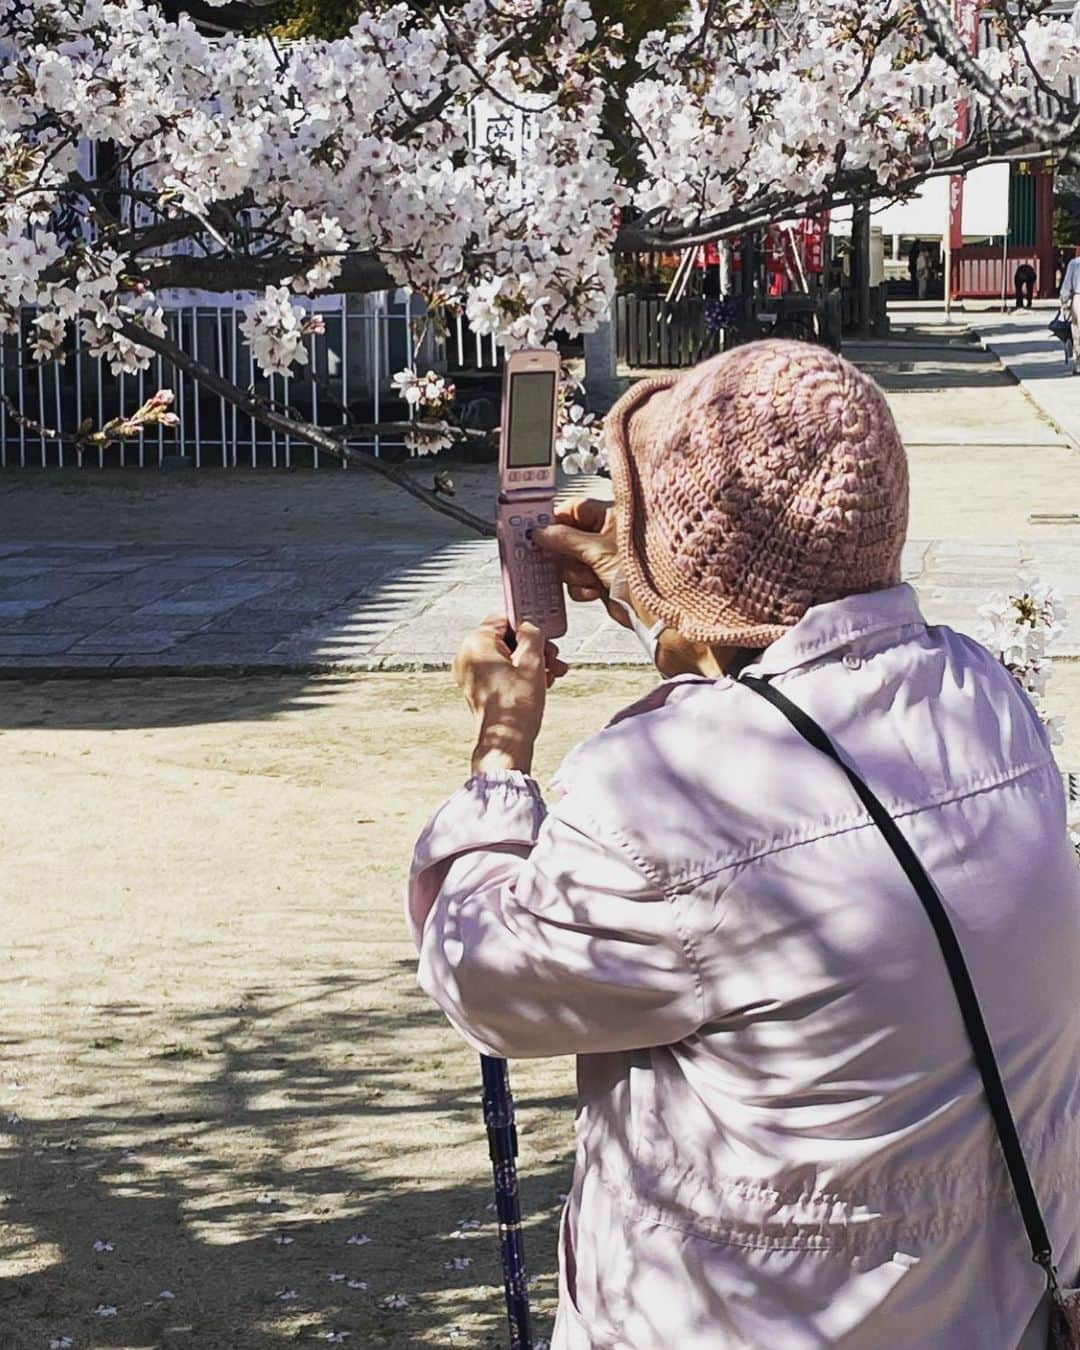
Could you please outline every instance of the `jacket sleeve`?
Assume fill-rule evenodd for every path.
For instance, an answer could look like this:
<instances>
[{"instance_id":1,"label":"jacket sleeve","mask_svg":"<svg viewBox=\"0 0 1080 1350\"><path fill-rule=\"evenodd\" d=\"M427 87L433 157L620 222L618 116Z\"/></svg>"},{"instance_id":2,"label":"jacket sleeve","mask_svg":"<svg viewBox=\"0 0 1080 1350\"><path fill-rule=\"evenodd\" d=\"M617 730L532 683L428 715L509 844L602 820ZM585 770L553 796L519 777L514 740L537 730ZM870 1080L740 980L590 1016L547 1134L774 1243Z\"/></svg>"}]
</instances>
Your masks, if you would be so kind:
<instances>
[{"instance_id":1,"label":"jacket sleeve","mask_svg":"<svg viewBox=\"0 0 1080 1350\"><path fill-rule=\"evenodd\" d=\"M673 900L610 835L590 822L573 792L548 815L535 782L522 774L474 778L436 813L417 844L408 896L409 921L420 952L419 981L469 1043L481 1052L511 1058L606 1052L674 1043L703 1023L701 982Z\"/></svg>"},{"instance_id":2,"label":"jacket sleeve","mask_svg":"<svg viewBox=\"0 0 1080 1350\"><path fill-rule=\"evenodd\" d=\"M1070 261L1066 268L1059 297L1062 305L1067 305L1073 297L1077 270L1074 261Z\"/></svg>"}]
</instances>

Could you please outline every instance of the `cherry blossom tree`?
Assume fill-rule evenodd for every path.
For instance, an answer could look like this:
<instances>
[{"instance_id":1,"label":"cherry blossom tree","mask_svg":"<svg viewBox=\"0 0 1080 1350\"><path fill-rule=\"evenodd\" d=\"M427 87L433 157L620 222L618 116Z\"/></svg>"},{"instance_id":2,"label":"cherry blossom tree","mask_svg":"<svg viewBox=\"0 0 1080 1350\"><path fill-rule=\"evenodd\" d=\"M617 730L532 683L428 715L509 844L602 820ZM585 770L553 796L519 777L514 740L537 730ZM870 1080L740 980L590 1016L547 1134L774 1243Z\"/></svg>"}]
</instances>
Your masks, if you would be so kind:
<instances>
[{"instance_id":1,"label":"cherry blossom tree","mask_svg":"<svg viewBox=\"0 0 1080 1350\"><path fill-rule=\"evenodd\" d=\"M487 533L491 526L416 484L414 475L356 449L357 427L322 428L203 367L168 339L162 309L170 287L256 292L242 326L263 373L300 372L312 320L302 300L321 293L408 287L423 298L432 324L462 312L474 330L513 348L591 330L608 314L614 285L612 255L619 249L676 248L834 204L908 192L927 176L1042 148L1068 147L1080 120L1071 90L1080 69L1080 44L1071 26L1023 4L1000 7L1000 48L972 56L940 0L796 0L781 8L765 0L695 0L632 48L608 4L595 16L585 0L462 0L451 7L399 3L364 12L344 36L282 41L269 34L210 34L141 0L0 0L0 328L14 329L21 305L36 307L34 359L63 360L71 325L78 324L87 348L116 371L135 372L162 356L260 421L384 473L436 507ZM526 113L531 131L515 154L478 144L472 128L477 99ZM427 389L417 440L432 449L446 438L444 389L413 372L401 389ZM568 449L580 464L592 464L596 433L581 413L568 413ZM88 139L113 147L109 175L88 176L79 149ZM956 113L960 99L978 110L959 137Z\"/></svg>"}]
</instances>

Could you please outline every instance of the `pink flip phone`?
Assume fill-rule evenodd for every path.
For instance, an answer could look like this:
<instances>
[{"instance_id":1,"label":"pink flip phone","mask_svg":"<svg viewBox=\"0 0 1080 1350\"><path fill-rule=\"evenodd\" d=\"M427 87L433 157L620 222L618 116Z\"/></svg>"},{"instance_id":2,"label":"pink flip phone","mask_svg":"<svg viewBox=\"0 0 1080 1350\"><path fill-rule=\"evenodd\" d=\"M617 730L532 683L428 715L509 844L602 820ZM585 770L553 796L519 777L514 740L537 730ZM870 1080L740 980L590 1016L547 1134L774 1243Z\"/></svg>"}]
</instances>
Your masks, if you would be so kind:
<instances>
[{"instance_id":1,"label":"pink flip phone","mask_svg":"<svg viewBox=\"0 0 1080 1350\"><path fill-rule=\"evenodd\" d=\"M551 524L556 471L555 440L557 393L560 364L558 352L543 349L522 349L508 355L504 372L500 444L497 531L506 608L512 629L523 619L535 623L548 639L563 635L567 627L564 595L558 563L539 549L531 539L532 528Z\"/></svg>"}]
</instances>

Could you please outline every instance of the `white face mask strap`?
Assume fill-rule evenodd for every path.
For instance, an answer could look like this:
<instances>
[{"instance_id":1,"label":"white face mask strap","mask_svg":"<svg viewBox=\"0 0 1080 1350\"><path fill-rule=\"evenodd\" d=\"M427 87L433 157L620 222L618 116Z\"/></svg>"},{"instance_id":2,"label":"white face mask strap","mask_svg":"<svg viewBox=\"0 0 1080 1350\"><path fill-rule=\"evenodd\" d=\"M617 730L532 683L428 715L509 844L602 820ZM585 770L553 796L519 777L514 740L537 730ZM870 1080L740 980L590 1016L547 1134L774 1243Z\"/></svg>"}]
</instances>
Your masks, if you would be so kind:
<instances>
[{"instance_id":1,"label":"white face mask strap","mask_svg":"<svg viewBox=\"0 0 1080 1350\"><path fill-rule=\"evenodd\" d=\"M615 593L615 586L609 593L609 598L626 614L630 627L655 666L660 635L668 625L662 620L658 620L648 627L642 621L627 598ZM617 582L619 589L625 590L625 586Z\"/></svg>"}]
</instances>

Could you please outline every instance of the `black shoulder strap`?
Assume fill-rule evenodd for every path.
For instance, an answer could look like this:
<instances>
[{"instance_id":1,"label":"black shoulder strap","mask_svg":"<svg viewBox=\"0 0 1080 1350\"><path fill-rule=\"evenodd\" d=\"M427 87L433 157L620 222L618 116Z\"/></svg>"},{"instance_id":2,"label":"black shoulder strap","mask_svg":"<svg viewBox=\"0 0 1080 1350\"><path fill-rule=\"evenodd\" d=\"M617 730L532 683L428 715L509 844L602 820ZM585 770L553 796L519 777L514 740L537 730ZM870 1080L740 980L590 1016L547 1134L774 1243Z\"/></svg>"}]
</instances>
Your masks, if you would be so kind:
<instances>
[{"instance_id":1,"label":"black shoulder strap","mask_svg":"<svg viewBox=\"0 0 1080 1350\"><path fill-rule=\"evenodd\" d=\"M884 837L918 895L934 929L955 992L1032 1249L1032 1259L1042 1267L1052 1288L1056 1286L1051 1244L1027 1166L978 999L951 921L936 889L899 828L861 777L843 760L822 727L763 678L743 674L738 680L777 708L808 743L832 759L842 769L871 818Z\"/></svg>"}]
</instances>

